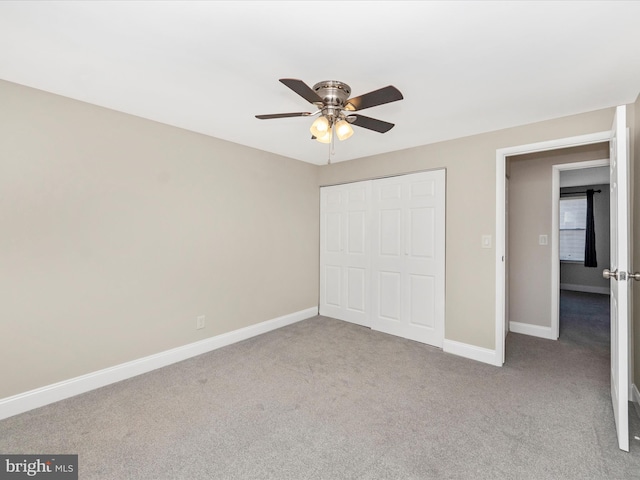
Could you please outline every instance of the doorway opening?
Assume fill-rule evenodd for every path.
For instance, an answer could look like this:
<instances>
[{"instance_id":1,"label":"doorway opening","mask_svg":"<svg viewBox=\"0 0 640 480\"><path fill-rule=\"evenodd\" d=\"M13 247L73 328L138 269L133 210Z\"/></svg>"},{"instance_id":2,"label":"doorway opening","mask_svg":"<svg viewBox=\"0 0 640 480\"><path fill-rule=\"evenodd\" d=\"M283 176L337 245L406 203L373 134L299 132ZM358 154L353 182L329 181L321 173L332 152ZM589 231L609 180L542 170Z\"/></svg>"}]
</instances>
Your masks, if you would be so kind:
<instances>
[{"instance_id":1,"label":"doorway opening","mask_svg":"<svg viewBox=\"0 0 640 480\"><path fill-rule=\"evenodd\" d=\"M499 366L503 365L505 360L505 341L508 330L508 320L506 306L506 294L507 262L506 253L507 233L506 188L508 175L507 166L509 157L517 156L599 143L608 142L611 136L610 130L596 133L512 147L497 149L496 154L496 239L495 245L496 259L496 302L495 306L496 316L495 341L495 364ZM538 242L544 242L545 238L538 238ZM509 179L509 191L513 190ZM545 330L550 334L552 329L548 328ZM548 285L548 278L544 283ZM550 229L549 224L546 229Z\"/></svg>"},{"instance_id":2,"label":"doorway opening","mask_svg":"<svg viewBox=\"0 0 640 480\"><path fill-rule=\"evenodd\" d=\"M558 318L551 318L554 337L586 345L601 346L608 351L610 342L610 282L601 275L602 270L610 265L610 179L609 158L601 160L553 165L554 217L553 222L554 234L552 241L552 261L558 268L554 276L559 283L553 282L552 289L558 289L557 304L552 307Z\"/></svg>"},{"instance_id":3,"label":"doorway opening","mask_svg":"<svg viewBox=\"0 0 640 480\"><path fill-rule=\"evenodd\" d=\"M594 254L585 267L585 233L587 210L587 190L599 190L597 197L597 242L593 239L598 251L601 265L609 265L609 209L608 194L609 170L608 166L609 142L591 144L511 156L506 159L506 172L508 176L508 194L505 198L506 208L505 262L506 284L506 330L553 340L559 337L559 307L560 289L607 293L608 281L602 278Z\"/></svg>"}]
</instances>

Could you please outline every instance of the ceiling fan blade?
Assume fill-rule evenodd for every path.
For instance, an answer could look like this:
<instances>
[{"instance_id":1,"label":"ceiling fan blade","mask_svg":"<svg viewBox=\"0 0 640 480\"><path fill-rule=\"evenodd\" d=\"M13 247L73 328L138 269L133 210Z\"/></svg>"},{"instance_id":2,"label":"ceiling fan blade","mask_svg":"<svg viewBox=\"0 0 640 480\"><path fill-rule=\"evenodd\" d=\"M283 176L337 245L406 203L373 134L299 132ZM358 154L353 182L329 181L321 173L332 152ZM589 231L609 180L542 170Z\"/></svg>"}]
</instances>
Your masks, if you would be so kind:
<instances>
[{"instance_id":1,"label":"ceiling fan blade","mask_svg":"<svg viewBox=\"0 0 640 480\"><path fill-rule=\"evenodd\" d=\"M299 95L304 98L311 103L317 103L322 104L323 102L322 98L303 81L298 79L285 78L278 80Z\"/></svg>"},{"instance_id":2,"label":"ceiling fan blade","mask_svg":"<svg viewBox=\"0 0 640 480\"><path fill-rule=\"evenodd\" d=\"M394 124L376 119L369 117L353 114L355 115L350 115L346 118L351 124L381 133L385 133L395 126Z\"/></svg>"},{"instance_id":3,"label":"ceiling fan blade","mask_svg":"<svg viewBox=\"0 0 640 480\"><path fill-rule=\"evenodd\" d=\"M399 90L395 87L391 85L347 100L347 103L345 107L346 110L353 111L361 110L372 107L396 101L403 99L403 96Z\"/></svg>"},{"instance_id":4,"label":"ceiling fan blade","mask_svg":"<svg viewBox=\"0 0 640 480\"><path fill-rule=\"evenodd\" d=\"M293 113L287 113L271 114L259 115L255 115L256 118L261 119L272 119L292 117L297 117L308 116L313 115L309 112L295 112Z\"/></svg>"}]
</instances>

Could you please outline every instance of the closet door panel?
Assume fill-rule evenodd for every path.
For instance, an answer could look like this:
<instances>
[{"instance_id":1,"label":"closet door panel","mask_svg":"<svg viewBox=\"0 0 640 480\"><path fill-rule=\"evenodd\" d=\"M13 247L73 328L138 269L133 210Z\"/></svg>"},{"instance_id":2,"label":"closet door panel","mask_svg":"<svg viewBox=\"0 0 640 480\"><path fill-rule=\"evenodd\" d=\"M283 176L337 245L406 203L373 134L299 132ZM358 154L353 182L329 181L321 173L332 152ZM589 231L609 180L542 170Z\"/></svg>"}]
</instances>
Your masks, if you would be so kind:
<instances>
[{"instance_id":1,"label":"closet door panel","mask_svg":"<svg viewBox=\"0 0 640 480\"><path fill-rule=\"evenodd\" d=\"M366 313L366 308L365 301L367 297L366 292L366 288L368 284L367 276L368 274L367 270L363 268L349 267L347 269L347 279L348 285L347 290L348 294L347 303L347 309L354 312Z\"/></svg>"},{"instance_id":2,"label":"closet door panel","mask_svg":"<svg viewBox=\"0 0 640 480\"><path fill-rule=\"evenodd\" d=\"M372 313L372 328L390 334L403 336L403 266L404 262L403 201L402 195L403 183L402 177L393 177L373 181L372 186L372 291L374 295Z\"/></svg>"},{"instance_id":3,"label":"closet door panel","mask_svg":"<svg viewBox=\"0 0 640 480\"><path fill-rule=\"evenodd\" d=\"M334 316L343 309L342 286L342 257L341 253L342 247L342 211L344 207L344 199L341 191L337 189L321 189L321 199L320 256L322 260L320 264L320 302L319 311L321 315Z\"/></svg>"},{"instance_id":4,"label":"closet door panel","mask_svg":"<svg viewBox=\"0 0 640 480\"><path fill-rule=\"evenodd\" d=\"M383 332L442 347L444 332L444 198L445 178L444 170L396 177L374 181L372 187L373 232L372 255L372 283L374 295L372 313L372 328Z\"/></svg>"},{"instance_id":5,"label":"closet door panel","mask_svg":"<svg viewBox=\"0 0 640 480\"><path fill-rule=\"evenodd\" d=\"M401 250L402 236L401 238L402 211L399 207L394 209L381 209L378 214L379 219L376 231L379 238L378 246L379 244L378 255L384 257L389 257L398 258L401 254Z\"/></svg>"},{"instance_id":6,"label":"closet door panel","mask_svg":"<svg viewBox=\"0 0 640 480\"><path fill-rule=\"evenodd\" d=\"M421 327L435 328L435 278L432 276L411 274L409 277L409 321L414 325Z\"/></svg>"},{"instance_id":7,"label":"closet door panel","mask_svg":"<svg viewBox=\"0 0 640 480\"><path fill-rule=\"evenodd\" d=\"M382 320L379 330L385 330L392 329L401 321L401 286L402 280L400 272L382 271L378 272L376 295L378 300L378 307L377 311L379 319ZM394 324L389 327L387 322Z\"/></svg>"},{"instance_id":8,"label":"closet door panel","mask_svg":"<svg viewBox=\"0 0 640 480\"><path fill-rule=\"evenodd\" d=\"M344 276L344 284L343 293L345 297L345 305L342 314L342 319L364 326L370 326L369 303L370 277L370 250L369 245L370 225L370 195L371 181L342 185L345 195L344 227L345 233L344 241L345 247L343 256Z\"/></svg>"},{"instance_id":9,"label":"closet door panel","mask_svg":"<svg viewBox=\"0 0 640 480\"><path fill-rule=\"evenodd\" d=\"M342 270L340 266L330 265L326 265L324 270L325 272L325 287L326 285L325 303L329 306L337 308L341 308L342 304L342 297L341 293L342 287Z\"/></svg>"},{"instance_id":10,"label":"closet door panel","mask_svg":"<svg viewBox=\"0 0 640 480\"><path fill-rule=\"evenodd\" d=\"M362 325L369 326L370 257L369 244L370 181L321 188L321 194L320 291L320 314L356 323Z\"/></svg>"},{"instance_id":11,"label":"closet door panel","mask_svg":"<svg viewBox=\"0 0 640 480\"><path fill-rule=\"evenodd\" d=\"M365 244L367 213L366 211L350 211L347 218L348 224L348 236L347 247L349 255L364 255L366 251Z\"/></svg>"},{"instance_id":12,"label":"closet door panel","mask_svg":"<svg viewBox=\"0 0 640 480\"><path fill-rule=\"evenodd\" d=\"M412 208L410 211L410 225L409 230L410 234L409 241L409 254L414 258L418 258L433 259L435 244L433 233L435 230L435 213L434 208L430 207L424 208Z\"/></svg>"},{"instance_id":13,"label":"closet door panel","mask_svg":"<svg viewBox=\"0 0 640 480\"><path fill-rule=\"evenodd\" d=\"M404 294L404 337L436 346L442 347L444 336L444 295L445 273L444 269L445 253L445 172L441 170L408 176L405 188L406 235L407 243L404 268L406 290Z\"/></svg>"}]
</instances>

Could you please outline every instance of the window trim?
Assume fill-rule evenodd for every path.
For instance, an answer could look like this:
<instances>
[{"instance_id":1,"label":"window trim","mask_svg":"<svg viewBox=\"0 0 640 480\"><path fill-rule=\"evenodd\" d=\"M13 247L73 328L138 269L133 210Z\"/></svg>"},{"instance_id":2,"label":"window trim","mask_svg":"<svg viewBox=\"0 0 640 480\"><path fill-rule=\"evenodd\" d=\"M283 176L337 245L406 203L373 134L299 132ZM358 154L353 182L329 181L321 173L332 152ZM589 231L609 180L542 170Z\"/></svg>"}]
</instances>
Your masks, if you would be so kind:
<instances>
[{"instance_id":1,"label":"window trim","mask_svg":"<svg viewBox=\"0 0 640 480\"><path fill-rule=\"evenodd\" d=\"M586 209L587 196L586 195L577 195L563 198L560 195L558 207L559 218L558 231L558 249L559 259L561 263L574 264L583 264L585 259L584 256L585 255L584 251L586 240L586 216L584 223L585 223L584 227L580 227L562 228L562 224L560 212L562 207L561 206L563 201L574 200L583 200L585 208ZM561 246L562 242L562 231L581 231L585 233L582 239L581 252L581 256L573 259L562 258L562 250ZM576 250L572 251L577 254Z\"/></svg>"}]
</instances>

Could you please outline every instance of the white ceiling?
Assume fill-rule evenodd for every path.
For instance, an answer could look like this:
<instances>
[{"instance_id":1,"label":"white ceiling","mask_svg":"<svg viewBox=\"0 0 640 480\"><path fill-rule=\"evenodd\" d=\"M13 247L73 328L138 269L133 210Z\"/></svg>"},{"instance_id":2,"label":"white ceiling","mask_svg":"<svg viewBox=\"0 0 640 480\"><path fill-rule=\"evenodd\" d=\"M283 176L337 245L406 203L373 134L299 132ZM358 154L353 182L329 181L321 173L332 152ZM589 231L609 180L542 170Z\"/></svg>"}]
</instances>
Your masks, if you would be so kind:
<instances>
[{"instance_id":1,"label":"white ceiling","mask_svg":"<svg viewBox=\"0 0 640 480\"><path fill-rule=\"evenodd\" d=\"M339 80L350 84L353 97L392 84L402 92L405 100L368 109L362 114L397 124L389 133L381 134L356 127L353 138L336 144L334 162L341 161L633 102L640 90L640 2L557 1L553 2L497 2L305 1L117 2L1 1L0 6L0 78L311 163L326 164L329 147L309 139L310 118L256 120L254 114L313 111L313 107L278 81L279 77L300 78L310 86L322 80Z\"/></svg>"}]
</instances>

